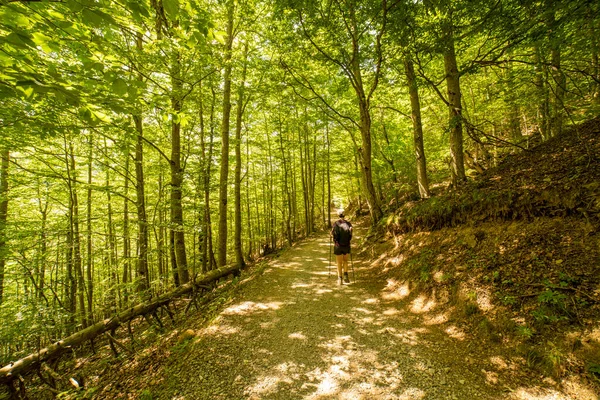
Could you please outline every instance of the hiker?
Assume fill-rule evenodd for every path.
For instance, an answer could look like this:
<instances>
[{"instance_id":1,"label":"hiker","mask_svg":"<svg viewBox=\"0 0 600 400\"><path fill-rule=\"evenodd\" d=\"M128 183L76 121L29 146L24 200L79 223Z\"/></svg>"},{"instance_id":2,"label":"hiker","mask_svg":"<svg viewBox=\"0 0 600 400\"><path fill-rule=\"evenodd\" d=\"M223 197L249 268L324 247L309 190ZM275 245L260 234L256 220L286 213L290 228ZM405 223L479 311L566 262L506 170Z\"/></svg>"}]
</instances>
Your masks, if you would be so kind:
<instances>
[{"instance_id":1,"label":"hiker","mask_svg":"<svg viewBox=\"0 0 600 400\"><path fill-rule=\"evenodd\" d=\"M351 250L350 245L352 237L352 227L351 223L345 220L344 209L338 211L339 220L334 223L331 233L334 243L334 253L336 257L338 277L338 285L345 283L350 283L348 275L348 257Z\"/></svg>"}]
</instances>

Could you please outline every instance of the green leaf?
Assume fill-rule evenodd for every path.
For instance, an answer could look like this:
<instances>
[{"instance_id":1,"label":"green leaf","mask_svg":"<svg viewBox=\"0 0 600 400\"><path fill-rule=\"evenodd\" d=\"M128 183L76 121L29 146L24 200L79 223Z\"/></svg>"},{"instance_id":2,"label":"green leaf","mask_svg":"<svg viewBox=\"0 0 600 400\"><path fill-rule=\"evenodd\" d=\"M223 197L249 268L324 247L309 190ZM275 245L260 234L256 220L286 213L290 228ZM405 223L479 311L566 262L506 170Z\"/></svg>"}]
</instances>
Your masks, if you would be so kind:
<instances>
[{"instance_id":1,"label":"green leaf","mask_svg":"<svg viewBox=\"0 0 600 400\"><path fill-rule=\"evenodd\" d=\"M163 6L167 15L171 20L175 20L178 18L179 10L179 0L163 0Z\"/></svg>"},{"instance_id":2,"label":"green leaf","mask_svg":"<svg viewBox=\"0 0 600 400\"><path fill-rule=\"evenodd\" d=\"M119 95L123 95L127 93L128 91L128 86L124 79L118 78L112 83L112 90L115 94Z\"/></svg>"},{"instance_id":3,"label":"green leaf","mask_svg":"<svg viewBox=\"0 0 600 400\"><path fill-rule=\"evenodd\" d=\"M89 22L90 25L96 27L100 27L106 24L116 24L115 20L109 15L98 9L94 9L86 8L82 11L83 19L84 21Z\"/></svg>"},{"instance_id":4,"label":"green leaf","mask_svg":"<svg viewBox=\"0 0 600 400\"><path fill-rule=\"evenodd\" d=\"M127 4L132 13L137 19L141 19L141 17L150 17L150 15L149 11L145 8L144 4L134 0L133 1L129 0Z\"/></svg>"}]
</instances>

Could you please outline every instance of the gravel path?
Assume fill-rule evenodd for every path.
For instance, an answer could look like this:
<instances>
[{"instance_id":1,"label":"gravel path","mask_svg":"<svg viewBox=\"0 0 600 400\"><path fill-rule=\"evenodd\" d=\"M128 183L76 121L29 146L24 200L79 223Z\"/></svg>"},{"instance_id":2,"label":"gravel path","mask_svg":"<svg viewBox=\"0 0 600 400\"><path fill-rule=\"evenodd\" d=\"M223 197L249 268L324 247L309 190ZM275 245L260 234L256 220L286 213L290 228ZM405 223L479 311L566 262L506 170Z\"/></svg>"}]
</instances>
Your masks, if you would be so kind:
<instances>
[{"instance_id":1,"label":"gravel path","mask_svg":"<svg viewBox=\"0 0 600 400\"><path fill-rule=\"evenodd\" d=\"M508 384L502 377L515 366L503 357L481 354L482 346L468 339L459 327L444 319L444 315L435 311L435 305L426 299L406 300L403 288L380 282L364 273L362 260L354 260L357 281L347 285L337 286L334 271L328 277L329 240L326 235L307 241L287 251L267 266L262 274L254 276L242 284L235 298L208 327L194 327L198 337L168 368L173 376L165 382L172 399L504 399L508 398L557 399L566 398L553 391Z\"/></svg>"}]
</instances>

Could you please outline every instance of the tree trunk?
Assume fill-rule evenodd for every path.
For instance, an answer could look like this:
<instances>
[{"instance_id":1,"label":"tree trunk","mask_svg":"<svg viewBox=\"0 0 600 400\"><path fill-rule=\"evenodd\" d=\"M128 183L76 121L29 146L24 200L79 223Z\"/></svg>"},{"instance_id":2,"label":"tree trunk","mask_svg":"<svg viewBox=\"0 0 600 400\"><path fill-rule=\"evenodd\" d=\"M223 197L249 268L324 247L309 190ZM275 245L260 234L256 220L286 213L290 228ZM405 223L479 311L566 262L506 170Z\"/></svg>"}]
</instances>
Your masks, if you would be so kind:
<instances>
[{"instance_id":1,"label":"tree trunk","mask_svg":"<svg viewBox=\"0 0 600 400\"><path fill-rule=\"evenodd\" d=\"M279 128L280 148L282 160L283 168L283 189L285 192L286 197L285 197L283 206L283 210L287 210L287 215L284 215L285 229L286 237L290 246L293 244L293 241L291 229L292 203L291 195L288 180L289 182L288 163L286 153L286 146L284 146L283 137L283 128L281 123L281 119L279 119Z\"/></svg>"},{"instance_id":2,"label":"tree trunk","mask_svg":"<svg viewBox=\"0 0 600 400\"><path fill-rule=\"evenodd\" d=\"M413 139L417 170L417 180L419 192L421 199L430 197L429 186L426 165L426 159L424 150L420 103L417 81L412 60L407 56L404 61L411 103L411 116L413 124Z\"/></svg>"},{"instance_id":3,"label":"tree trunk","mask_svg":"<svg viewBox=\"0 0 600 400\"><path fill-rule=\"evenodd\" d=\"M328 224L327 226L329 230L332 228L331 215L331 205L332 201L331 192L330 166L330 149L329 126L329 122L327 122L326 129L326 133L327 155L326 165L327 171L327 197L328 201L327 212L327 218Z\"/></svg>"},{"instance_id":4,"label":"tree trunk","mask_svg":"<svg viewBox=\"0 0 600 400\"><path fill-rule=\"evenodd\" d=\"M9 160L10 155L8 150L5 149L0 152L0 231L0 305L3 301L4 288L5 270L7 248L6 230L8 207L8 182Z\"/></svg>"},{"instance_id":5,"label":"tree trunk","mask_svg":"<svg viewBox=\"0 0 600 400\"><path fill-rule=\"evenodd\" d=\"M452 179L452 183L455 187L466 180L464 164L463 147L462 115L461 94L458 69L455 51L452 17L450 11L449 21L444 22L443 29L445 38L444 59L448 97L450 140L450 148Z\"/></svg>"},{"instance_id":6,"label":"tree trunk","mask_svg":"<svg viewBox=\"0 0 600 400\"><path fill-rule=\"evenodd\" d=\"M180 57L180 52L174 52L172 62L171 79L172 77L172 89L171 100L173 112L173 119L171 125L171 155L170 159L171 175L171 194L170 198L171 222L172 225L171 230L174 260L178 276L177 284L186 284L189 280L189 276L185 243L185 236L183 222L182 189L183 175L183 170L181 164L181 132L180 113L182 109L182 87Z\"/></svg>"},{"instance_id":7,"label":"tree trunk","mask_svg":"<svg viewBox=\"0 0 600 400\"><path fill-rule=\"evenodd\" d=\"M228 184L229 162L229 145L231 102L231 75L232 67L231 60L232 56L233 34L234 12L234 2L230 0L227 5L227 35L224 59L224 82L223 109L221 133L221 163L219 189L219 223L218 246L218 267L226 266L227 258L227 233L228 229L227 222Z\"/></svg>"},{"instance_id":8,"label":"tree trunk","mask_svg":"<svg viewBox=\"0 0 600 400\"><path fill-rule=\"evenodd\" d=\"M550 64L553 85L549 85L554 87L551 106L552 106L552 111L550 119L550 135L553 137L562 134L564 109L564 100L566 81L564 74L561 69L561 56L560 39L562 36L561 27L556 23L555 16L555 7L554 0L549 0L547 6L549 10L547 14L547 24L549 29L553 31L553 36L550 40Z\"/></svg>"},{"instance_id":9,"label":"tree trunk","mask_svg":"<svg viewBox=\"0 0 600 400\"><path fill-rule=\"evenodd\" d=\"M244 89L247 70L248 42L244 43L244 55L242 77L238 91L238 96L236 118L235 156L236 164L235 163L234 194L234 247L236 264L240 270L246 265L243 257L242 242L242 221L241 198L241 141L242 121L244 110Z\"/></svg>"},{"instance_id":10,"label":"tree trunk","mask_svg":"<svg viewBox=\"0 0 600 400\"><path fill-rule=\"evenodd\" d=\"M164 208L160 200L157 207L158 209L158 224L159 222L158 232L156 232L156 228L154 228L155 238L156 238L158 255L157 253L159 274L161 279L161 284L168 280L168 256L165 251L166 235ZM158 191L162 197L164 191L162 166L160 166L158 181Z\"/></svg>"},{"instance_id":11,"label":"tree trunk","mask_svg":"<svg viewBox=\"0 0 600 400\"><path fill-rule=\"evenodd\" d=\"M118 297L119 308L123 308L122 299L122 291L118 283L118 276L116 263L117 255L115 231L113 223L113 219L112 198L110 190L106 190L107 198L107 226L108 236L107 234L108 265L110 277L110 284L112 288L109 295L109 306L115 310L117 309L117 299ZM106 172L106 187L110 189L110 171L107 167ZM115 293L114 287L117 288ZM105 143L105 149L106 147L106 141ZM125 304L127 301L125 298Z\"/></svg>"},{"instance_id":12,"label":"tree trunk","mask_svg":"<svg viewBox=\"0 0 600 400\"><path fill-rule=\"evenodd\" d=\"M547 140L550 136L549 131L549 96L547 86L548 84L545 75L546 68L543 62L542 63L541 50L537 45L534 50L535 52L535 63L536 67L535 78L535 86L537 87L538 95L537 123L543 140Z\"/></svg>"},{"instance_id":13,"label":"tree trunk","mask_svg":"<svg viewBox=\"0 0 600 400\"><path fill-rule=\"evenodd\" d=\"M129 289L128 285L131 281L131 243L129 225L129 187L130 165L130 157L128 147L125 152L125 169L123 209L123 270L122 281L124 288L123 287L124 299L124 306L128 308L129 298Z\"/></svg>"},{"instance_id":14,"label":"tree trunk","mask_svg":"<svg viewBox=\"0 0 600 400\"><path fill-rule=\"evenodd\" d=\"M80 323L84 328L87 324L85 302L85 285L82 266L81 249L81 241L79 219L79 206L78 202L76 169L74 151L72 142L68 148L68 174L70 198L72 237L72 264L75 275L76 283L76 296L78 300L78 311Z\"/></svg>"},{"instance_id":15,"label":"tree trunk","mask_svg":"<svg viewBox=\"0 0 600 400\"><path fill-rule=\"evenodd\" d=\"M137 134L136 138L135 159L136 187L136 204L138 224L137 263L137 277L136 288L138 292L143 292L149 289L148 256L148 227L145 200L144 164L143 155L143 119L141 109L138 114L133 115L136 130ZM142 35L138 33L136 37L136 43L138 51L142 51ZM142 75L138 75L138 80L143 81Z\"/></svg>"},{"instance_id":16,"label":"tree trunk","mask_svg":"<svg viewBox=\"0 0 600 400\"><path fill-rule=\"evenodd\" d=\"M148 227L145 200L145 187L143 157L143 128L141 115L135 115L134 118L137 134L135 154L136 190L136 202L138 225L137 273L136 288L138 292L143 292L149 289L148 262Z\"/></svg>"},{"instance_id":17,"label":"tree trunk","mask_svg":"<svg viewBox=\"0 0 600 400\"><path fill-rule=\"evenodd\" d=\"M211 214L210 200L211 184L211 173L212 175L211 166L213 157L215 125L214 120L215 110L216 94L213 87L211 88L212 94L210 122L210 138L208 154L208 162L206 168L204 192L206 208L205 209L205 222L207 229L207 249L209 261L208 262L208 269L212 270L218 266L215 258L213 246L213 238Z\"/></svg>"},{"instance_id":18,"label":"tree trunk","mask_svg":"<svg viewBox=\"0 0 600 400\"><path fill-rule=\"evenodd\" d=\"M93 314L93 296L94 292L93 277L92 231L92 163L93 143L92 136L90 133L88 140L89 140L88 147L89 145L88 153L87 200L87 211L86 220L87 240L86 269L87 291L88 321L90 324L94 321Z\"/></svg>"}]
</instances>

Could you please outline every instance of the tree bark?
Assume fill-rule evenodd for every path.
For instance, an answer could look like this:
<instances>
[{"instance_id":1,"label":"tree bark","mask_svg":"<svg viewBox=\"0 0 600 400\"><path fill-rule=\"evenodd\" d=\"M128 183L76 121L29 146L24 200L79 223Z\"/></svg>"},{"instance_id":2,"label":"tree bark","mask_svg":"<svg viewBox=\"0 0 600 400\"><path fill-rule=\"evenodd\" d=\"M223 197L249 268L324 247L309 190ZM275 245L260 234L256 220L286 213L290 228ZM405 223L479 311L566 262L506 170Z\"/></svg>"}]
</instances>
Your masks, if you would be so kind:
<instances>
[{"instance_id":1,"label":"tree bark","mask_svg":"<svg viewBox=\"0 0 600 400\"><path fill-rule=\"evenodd\" d=\"M131 242L129 224L130 220L129 217L129 187L130 165L130 161L129 148L127 147L125 151L124 195L123 204L123 268L122 275L124 306L127 307L129 302L129 295L130 291L127 284L131 282L132 275L131 272Z\"/></svg>"},{"instance_id":2,"label":"tree bark","mask_svg":"<svg viewBox=\"0 0 600 400\"><path fill-rule=\"evenodd\" d=\"M535 63L536 67L535 78L535 84L537 88L538 94L537 122L539 130L543 140L547 140L550 136L549 131L549 95L547 87L546 70L541 55L541 49L537 45L534 49L535 53Z\"/></svg>"},{"instance_id":3,"label":"tree bark","mask_svg":"<svg viewBox=\"0 0 600 400\"><path fill-rule=\"evenodd\" d=\"M75 298L76 297L78 301L78 311L77 306L73 307L73 311L77 310L79 315L80 324L85 327L87 324L85 302L85 285L82 267L81 248L81 241L79 219L79 206L77 188L76 166L73 145L71 142L67 149L67 160L68 183L70 199L69 206L70 210L71 242L72 250L71 254L72 260L72 267L75 274L74 280L76 280L75 290L70 294Z\"/></svg>"},{"instance_id":4,"label":"tree bark","mask_svg":"<svg viewBox=\"0 0 600 400\"><path fill-rule=\"evenodd\" d=\"M149 289L148 258L148 227L145 200L145 189L143 151L143 128L141 115L135 115L134 118L137 134L135 154L136 190L136 204L138 224L138 230L137 271L136 288L138 292L143 292Z\"/></svg>"},{"instance_id":5,"label":"tree bark","mask_svg":"<svg viewBox=\"0 0 600 400\"><path fill-rule=\"evenodd\" d=\"M236 264L240 270L245 266L242 247L242 221L241 198L241 167L242 163L241 154L241 140L242 122L244 110L244 92L247 69L248 43L244 43L244 55L242 77L238 91L237 109L236 116L235 157L234 197L234 248Z\"/></svg>"},{"instance_id":6,"label":"tree bark","mask_svg":"<svg viewBox=\"0 0 600 400\"><path fill-rule=\"evenodd\" d=\"M145 200L144 164L143 149L143 121L141 109L133 117L137 134L136 138L135 159L136 187L136 204L138 224L137 265L137 271L136 288L138 292L143 292L149 289L148 252L148 227ZM142 35L138 33L136 37L136 47L141 53L142 47ZM143 77L139 74L138 80L143 81Z\"/></svg>"},{"instance_id":7,"label":"tree bark","mask_svg":"<svg viewBox=\"0 0 600 400\"><path fill-rule=\"evenodd\" d=\"M93 271L93 255L92 250L93 246L92 241L92 162L93 144L92 135L90 134L88 139L89 141L88 155L87 198L87 208L86 223L87 237L86 248L87 252L86 267L87 295L88 317L87 317L89 324L94 320L93 315L93 296L94 292Z\"/></svg>"},{"instance_id":8,"label":"tree bark","mask_svg":"<svg viewBox=\"0 0 600 400\"><path fill-rule=\"evenodd\" d=\"M404 60L405 69L409 90L411 105L411 117L413 124L413 140L417 171L417 181L419 193L422 199L430 197L429 185L428 180L426 164L426 159L424 149L420 102L416 77L412 60L407 56Z\"/></svg>"},{"instance_id":9,"label":"tree bark","mask_svg":"<svg viewBox=\"0 0 600 400\"><path fill-rule=\"evenodd\" d=\"M452 169L452 183L455 187L466 180L464 164L463 147L462 112L460 83L455 50L452 15L450 10L448 20L443 23L444 42L444 64L445 68L448 98L450 141L451 171Z\"/></svg>"},{"instance_id":10,"label":"tree bark","mask_svg":"<svg viewBox=\"0 0 600 400\"><path fill-rule=\"evenodd\" d=\"M219 189L219 221L218 244L218 263L219 267L226 265L227 259L227 234L228 229L227 222L228 184L229 162L229 147L231 100L231 75L232 67L231 60L232 56L233 34L234 12L234 2L230 0L227 5L227 35L224 59L224 81L223 110L221 132L221 163Z\"/></svg>"},{"instance_id":11,"label":"tree bark","mask_svg":"<svg viewBox=\"0 0 600 400\"><path fill-rule=\"evenodd\" d=\"M550 121L550 134L552 137L560 135L563 129L564 101L564 97L566 90L566 80L561 68L561 50L560 46L562 34L561 28L555 19L555 9L556 7L555 0L548 0L546 5L547 9L547 27L552 33L550 40L550 65L553 84L549 87L554 87L551 106L552 106Z\"/></svg>"},{"instance_id":12,"label":"tree bark","mask_svg":"<svg viewBox=\"0 0 600 400\"><path fill-rule=\"evenodd\" d=\"M8 150L3 149L0 154L0 235L0 305L3 301L4 289L5 271L7 248L6 229L8 209L8 183L9 161L10 154Z\"/></svg>"},{"instance_id":13,"label":"tree bark","mask_svg":"<svg viewBox=\"0 0 600 400\"><path fill-rule=\"evenodd\" d=\"M170 159L171 175L171 194L170 198L171 222L172 226L171 229L173 252L175 262L178 275L178 279L177 284L186 284L189 280L189 276L185 243L185 236L183 222L182 189L183 175L183 170L181 164L181 129L180 114L182 110L182 87L180 58L181 54L177 51L172 54L171 75L172 87L171 102L173 113L171 127L171 155Z\"/></svg>"}]
</instances>

